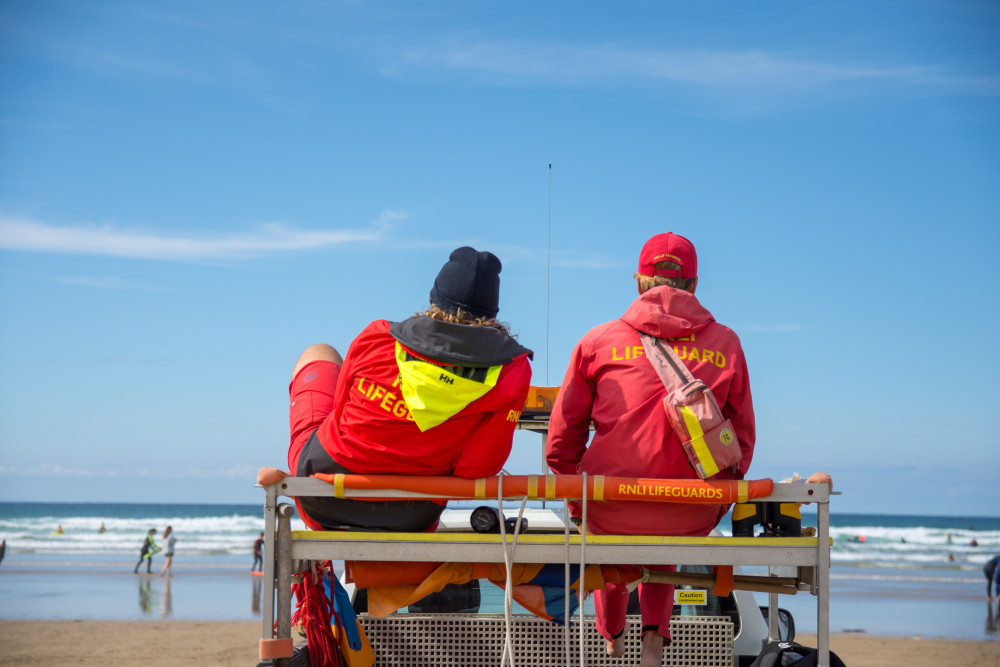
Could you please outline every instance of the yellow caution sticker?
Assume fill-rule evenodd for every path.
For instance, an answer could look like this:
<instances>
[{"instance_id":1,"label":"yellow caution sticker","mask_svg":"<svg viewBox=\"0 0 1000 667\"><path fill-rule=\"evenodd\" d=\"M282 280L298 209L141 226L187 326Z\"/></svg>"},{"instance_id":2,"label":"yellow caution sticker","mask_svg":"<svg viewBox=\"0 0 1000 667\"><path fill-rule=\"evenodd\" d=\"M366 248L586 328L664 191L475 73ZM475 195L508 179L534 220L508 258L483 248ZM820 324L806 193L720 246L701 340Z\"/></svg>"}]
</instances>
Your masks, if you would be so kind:
<instances>
[{"instance_id":1,"label":"yellow caution sticker","mask_svg":"<svg viewBox=\"0 0 1000 667\"><path fill-rule=\"evenodd\" d=\"M675 604L684 605L707 605L707 590L683 590L675 589L674 598L675 596Z\"/></svg>"}]
</instances>

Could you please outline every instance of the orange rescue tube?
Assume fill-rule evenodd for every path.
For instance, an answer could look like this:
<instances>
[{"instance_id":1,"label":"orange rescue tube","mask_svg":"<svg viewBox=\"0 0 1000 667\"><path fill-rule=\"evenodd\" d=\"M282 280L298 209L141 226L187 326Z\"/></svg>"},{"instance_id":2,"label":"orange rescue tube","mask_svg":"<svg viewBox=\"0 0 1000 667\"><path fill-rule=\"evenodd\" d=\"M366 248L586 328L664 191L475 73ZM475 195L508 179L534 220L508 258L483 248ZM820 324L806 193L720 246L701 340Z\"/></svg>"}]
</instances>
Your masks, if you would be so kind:
<instances>
[{"instance_id":1,"label":"orange rescue tube","mask_svg":"<svg viewBox=\"0 0 1000 667\"><path fill-rule=\"evenodd\" d=\"M772 479L711 481L696 479L671 479L588 476L584 493L583 475L503 475L503 497L513 499L525 497L532 499L580 499L585 495L590 500L598 501L615 500L633 500L657 502L720 504L740 503L770 495L775 487ZM395 490L421 493L422 497L441 500L456 499L484 500L498 497L499 477L480 478L474 480L441 476L368 475L331 474L318 473L313 476L334 485L336 498L352 497L351 490ZM370 496L363 496L367 500L375 499Z\"/></svg>"}]
</instances>

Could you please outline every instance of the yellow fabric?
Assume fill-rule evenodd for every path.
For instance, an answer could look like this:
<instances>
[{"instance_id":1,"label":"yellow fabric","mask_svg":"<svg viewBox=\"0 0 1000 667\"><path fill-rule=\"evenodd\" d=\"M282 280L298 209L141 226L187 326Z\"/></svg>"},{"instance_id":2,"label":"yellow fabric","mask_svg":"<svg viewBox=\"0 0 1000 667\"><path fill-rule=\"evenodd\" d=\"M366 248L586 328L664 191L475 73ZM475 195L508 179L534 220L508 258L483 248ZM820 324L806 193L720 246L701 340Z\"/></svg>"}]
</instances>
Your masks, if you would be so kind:
<instances>
[{"instance_id":1,"label":"yellow fabric","mask_svg":"<svg viewBox=\"0 0 1000 667\"><path fill-rule=\"evenodd\" d=\"M734 506L732 512L732 520L741 520L750 517L755 517L757 512L756 504L749 504L744 500L745 494L741 493L739 503Z\"/></svg>"},{"instance_id":2,"label":"yellow fabric","mask_svg":"<svg viewBox=\"0 0 1000 667\"><path fill-rule=\"evenodd\" d=\"M407 359L407 351L398 341L395 345L396 361L399 369L403 399L418 428L424 432L444 422L484 395L496 385L502 366L490 367L483 382L467 379L453 373L447 368L417 359Z\"/></svg>"},{"instance_id":3,"label":"yellow fabric","mask_svg":"<svg viewBox=\"0 0 1000 667\"><path fill-rule=\"evenodd\" d=\"M798 519L801 519L801 515L798 503L780 503L779 508L780 514Z\"/></svg>"},{"instance_id":4,"label":"yellow fabric","mask_svg":"<svg viewBox=\"0 0 1000 667\"><path fill-rule=\"evenodd\" d=\"M359 620L355 619L362 644L361 648L356 651L350 647L346 634L338 624L334 623L331 628L334 636L338 641L341 655L347 667L372 667L375 663L375 655L364 630Z\"/></svg>"},{"instance_id":5,"label":"yellow fabric","mask_svg":"<svg viewBox=\"0 0 1000 667\"><path fill-rule=\"evenodd\" d=\"M424 563L383 563L351 561L348 565L352 572L357 572L362 581L355 583L368 589L368 612L370 616L382 618L404 607L414 604L428 595L443 590L448 583L461 584L473 579L487 579L502 589L506 580L506 571L504 563L462 563L452 562L442 563L428 573L423 570ZM641 573L638 569L630 566L603 566L592 564L584 567L584 590L596 590L604 588L607 583L625 583L637 579ZM545 614L544 603L541 608L532 609L527 599L519 599L524 590L519 590L520 586L529 582L542 570L543 564L514 563L511 568L511 579L516 600L537 615ZM375 571L394 571L401 567L424 577L420 583L412 584L373 585L367 578ZM574 580L569 588L578 590L579 582Z\"/></svg>"},{"instance_id":6,"label":"yellow fabric","mask_svg":"<svg viewBox=\"0 0 1000 667\"><path fill-rule=\"evenodd\" d=\"M719 469L709 451L704 439L704 433L696 416L689 406L680 406L680 411L682 415L686 426L691 437L691 444L695 451L697 457L702 466L706 477L710 477L718 473Z\"/></svg>"}]
</instances>

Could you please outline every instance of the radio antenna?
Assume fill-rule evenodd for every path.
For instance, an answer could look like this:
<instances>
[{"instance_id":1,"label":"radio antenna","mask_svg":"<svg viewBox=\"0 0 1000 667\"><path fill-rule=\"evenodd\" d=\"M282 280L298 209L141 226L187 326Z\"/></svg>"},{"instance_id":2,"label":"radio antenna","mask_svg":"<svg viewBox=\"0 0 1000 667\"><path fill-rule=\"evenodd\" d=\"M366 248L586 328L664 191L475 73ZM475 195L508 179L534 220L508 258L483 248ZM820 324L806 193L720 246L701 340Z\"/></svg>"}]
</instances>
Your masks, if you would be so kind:
<instances>
[{"instance_id":1,"label":"radio antenna","mask_svg":"<svg viewBox=\"0 0 1000 667\"><path fill-rule=\"evenodd\" d=\"M550 308L550 268L551 246L551 193L552 171L552 164L549 162L548 169L548 232L547 255L546 299L546 351L545 355L546 361L546 386L549 386L549 330Z\"/></svg>"}]
</instances>

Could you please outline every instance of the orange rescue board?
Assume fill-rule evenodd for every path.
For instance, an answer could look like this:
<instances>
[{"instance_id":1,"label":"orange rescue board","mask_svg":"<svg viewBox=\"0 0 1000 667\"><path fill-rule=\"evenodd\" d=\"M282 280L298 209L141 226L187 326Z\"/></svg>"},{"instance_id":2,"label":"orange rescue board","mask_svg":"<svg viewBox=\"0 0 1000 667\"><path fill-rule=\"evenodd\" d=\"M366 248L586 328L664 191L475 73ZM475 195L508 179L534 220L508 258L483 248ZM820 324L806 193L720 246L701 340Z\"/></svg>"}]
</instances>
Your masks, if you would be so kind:
<instances>
[{"instance_id":1,"label":"orange rescue board","mask_svg":"<svg viewBox=\"0 0 1000 667\"><path fill-rule=\"evenodd\" d=\"M774 482L770 479L732 481L715 481L695 479L671 479L588 476L584 493L584 478L580 475L514 475L471 480L453 477L435 476L369 475L328 474L318 473L313 476L334 485L336 498L351 497L350 490L396 490L414 492L435 499L467 499L484 500L498 497L501 478L504 498L555 499L567 498L574 499L586 498L596 501L621 500L707 504L723 504L740 503L773 494ZM372 496L365 496L365 500L374 500Z\"/></svg>"}]
</instances>

